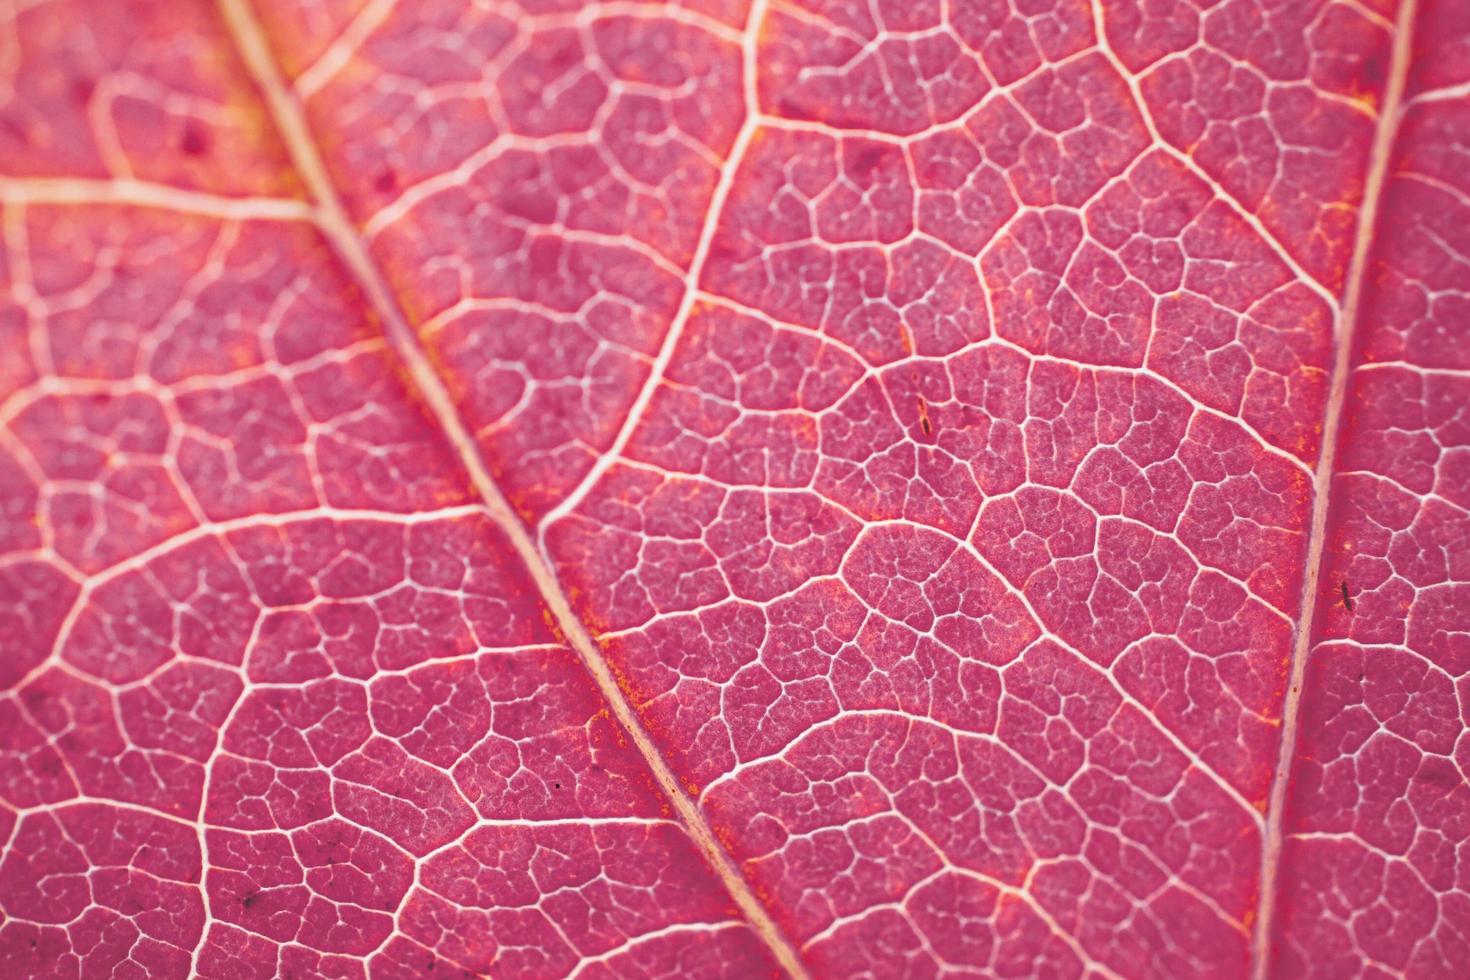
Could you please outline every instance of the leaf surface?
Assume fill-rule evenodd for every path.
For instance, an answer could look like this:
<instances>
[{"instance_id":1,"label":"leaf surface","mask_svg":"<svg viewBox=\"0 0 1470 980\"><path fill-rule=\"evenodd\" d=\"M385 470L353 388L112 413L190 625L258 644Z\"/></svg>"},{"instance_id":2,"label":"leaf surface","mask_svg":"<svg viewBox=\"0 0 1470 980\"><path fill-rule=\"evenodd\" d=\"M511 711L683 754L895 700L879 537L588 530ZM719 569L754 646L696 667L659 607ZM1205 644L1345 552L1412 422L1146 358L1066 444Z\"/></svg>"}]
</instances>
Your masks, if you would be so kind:
<instances>
[{"instance_id":1,"label":"leaf surface","mask_svg":"<svg viewBox=\"0 0 1470 980\"><path fill-rule=\"evenodd\" d=\"M0 958L35 976L637 976L1454 977L1470 958L1470 616L1470 19L1456 2L969 2L393 3L388 0L37 0L0 6L0 336L0 839Z\"/></svg>"}]
</instances>

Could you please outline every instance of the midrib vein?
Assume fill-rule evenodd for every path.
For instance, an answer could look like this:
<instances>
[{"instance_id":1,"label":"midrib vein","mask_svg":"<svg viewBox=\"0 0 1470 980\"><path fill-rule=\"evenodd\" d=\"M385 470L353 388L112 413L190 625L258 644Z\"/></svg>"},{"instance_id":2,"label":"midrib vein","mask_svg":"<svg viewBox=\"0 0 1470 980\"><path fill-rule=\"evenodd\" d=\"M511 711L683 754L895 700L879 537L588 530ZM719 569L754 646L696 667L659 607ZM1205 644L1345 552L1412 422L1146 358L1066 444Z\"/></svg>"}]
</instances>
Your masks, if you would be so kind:
<instances>
[{"instance_id":1,"label":"midrib vein","mask_svg":"<svg viewBox=\"0 0 1470 980\"><path fill-rule=\"evenodd\" d=\"M504 532L535 583L543 599L615 717L638 750L686 830L758 936L789 975L804 980L808 974L790 941L776 924L648 734L579 617L574 613L555 573L489 473L476 444L387 283L342 204L297 101L285 83L262 28L245 0L218 0L225 20L247 70L260 90L294 164L317 205L317 225L355 277L411 379L464 466L490 517Z\"/></svg>"},{"instance_id":2,"label":"midrib vein","mask_svg":"<svg viewBox=\"0 0 1470 980\"><path fill-rule=\"evenodd\" d=\"M1319 591L1330 496L1340 424L1352 368L1351 363L1369 257L1375 237L1378 212L1399 125L1402 100L1412 53L1412 36L1417 0L1401 0L1394 29L1393 46L1382 105L1375 129L1355 235L1337 325L1334 360L1323 422L1322 451L1315 468L1313 502L1300 599L1300 613L1291 656L1289 679L1283 705L1281 743L1269 798L1253 942L1253 972L1256 980L1269 977L1273 923L1279 887L1280 861L1285 838L1284 811L1297 738L1304 681Z\"/></svg>"}]
</instances>

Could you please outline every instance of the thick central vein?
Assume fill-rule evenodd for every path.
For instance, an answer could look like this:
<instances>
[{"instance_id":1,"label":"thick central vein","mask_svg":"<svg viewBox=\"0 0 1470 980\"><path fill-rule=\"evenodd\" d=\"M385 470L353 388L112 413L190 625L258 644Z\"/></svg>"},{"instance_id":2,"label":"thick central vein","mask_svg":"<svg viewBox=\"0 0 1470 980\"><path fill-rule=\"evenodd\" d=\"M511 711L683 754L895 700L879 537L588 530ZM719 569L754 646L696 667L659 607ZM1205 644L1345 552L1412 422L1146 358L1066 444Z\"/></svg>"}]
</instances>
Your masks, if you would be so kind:
<instances>
[{"instance_id":1,"label":"thick central vein","mask_svg":"<svg viewBox=\"0 0 1470 980\"><path fill-rule=\"evenodd\" d=\"M555 573L489 473L474 440L352 220L346 214L297 101L287 87L261 27L244 0L219 0L224 18L250 74L259 87L294 164L318 206L317 224L357 280L414 384L464 466L490 517L504 532L535 583L549 611L596 684L609 709L643 757L684 828L774 958L794 979L808 976L792 944L771 917L655 744L566 596Z\"/></svg>"},{"instance_id":2,"label":"thick central vein","mask_svg":"<svg viewBox=\"0 0 1470 980\"><path fill-rule=\"evenodd\" d=\"M1417 0L1401 0L1395 29L1390 66L1369 160L1353 249L1340 306L1330 387L1325 409L1321 451L1315 471L1313 505L1288 686L1283 704L1281 744L1270 793L1260 875L1253 950L1255 980L1265 980L1269 973L1273 922L1280 881L1280 865L1285 838L1284 811L1298 731L1306 667L1310 652L1314 614L1318 602L1330 496L1339 431L1351 374L1354 337L1358 331L1369 256L1400 118L1405 85L1412 54L1412 33Z\"/></svg>"}]
</instances>

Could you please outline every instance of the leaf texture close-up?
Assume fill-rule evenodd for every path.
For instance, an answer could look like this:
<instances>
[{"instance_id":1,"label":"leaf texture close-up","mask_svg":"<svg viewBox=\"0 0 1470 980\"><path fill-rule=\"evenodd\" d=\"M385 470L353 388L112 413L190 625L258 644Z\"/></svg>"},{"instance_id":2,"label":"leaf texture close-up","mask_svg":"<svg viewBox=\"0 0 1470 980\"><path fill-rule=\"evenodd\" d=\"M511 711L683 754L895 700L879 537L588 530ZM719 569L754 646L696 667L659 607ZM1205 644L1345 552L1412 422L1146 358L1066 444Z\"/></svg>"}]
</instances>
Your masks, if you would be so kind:
<instances>
[{"instance_id":1,"label":"leaf texture close-up","mask_svg":"<svg viewBox=\"0 0 1470 980\"><path fill-rule=\"evenodd\" d=\"M0 0L0 957L8 976L74 978L1247 978L1470 977L1470 2L1431 0Z\"/></svg>"}]
</instances>

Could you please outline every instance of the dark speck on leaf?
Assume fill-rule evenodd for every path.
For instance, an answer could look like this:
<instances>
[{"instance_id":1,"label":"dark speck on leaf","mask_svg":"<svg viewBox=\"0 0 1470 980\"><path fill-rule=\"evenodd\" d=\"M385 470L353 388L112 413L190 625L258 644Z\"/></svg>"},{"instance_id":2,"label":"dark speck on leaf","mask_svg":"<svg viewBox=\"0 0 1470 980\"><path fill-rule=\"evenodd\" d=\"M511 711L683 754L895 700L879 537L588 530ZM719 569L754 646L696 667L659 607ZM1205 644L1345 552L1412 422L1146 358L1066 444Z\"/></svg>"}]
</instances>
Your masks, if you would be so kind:
<instances>
[{"instance_id":1,"label":"dark speck on leaf","mask_svg":"<svg viewBox=\"0 0 1470 980\"><path fill-rule=\"evenodd\" d=\"M259 896L259 892L242 897L241 902L242 906L248 909L253 906L253 905Z\"/></svg>"},{"instance_id":2,"label":"dark speck on leaf","mask_svg":"<svg viewBox=\"0 0 1470 980\"><path fill-rule=\"evenodd\" d=\"M1363 88L1368 91L1375 91L1381 86L1387 76L1387 50L1386 49L1363 59L1360 65L1360 81Z\"/></svg>"},{"instance_id":3,"label":"dark speck on leaf","mask_svg":"<svg viewBox=\"0 0 1470 980\"><path fill-rule=\"evenodd\" d=\"M202 129L191 120L185 124L180 144L182 152L190 156L201 156L208 150L208 138Z\"/></svg>"},{"instance_id":4,"label":"dark speck on leaf","mask_svg":"<svg viewBox=\"0 0 1470 980\"><path fill-rule=\"evenodd\" d=\"M871 182L870 174L879 162L883 154L882 147L874 145L864 147L849 159L846 169L849 175L862 182L865 186Z\"/></svg>"},{"instance_id":5,"label":"dark speck on leaf","mask_svg":"<svg viewBox=\"0 0 1470 980\"><path fill-rule=\"evenodd\" d=\"M801 100L787 96L780 98L777 107L777 115L793 119L802 119L811 118L811 114Z\"/></svg>"}]
</instances>

